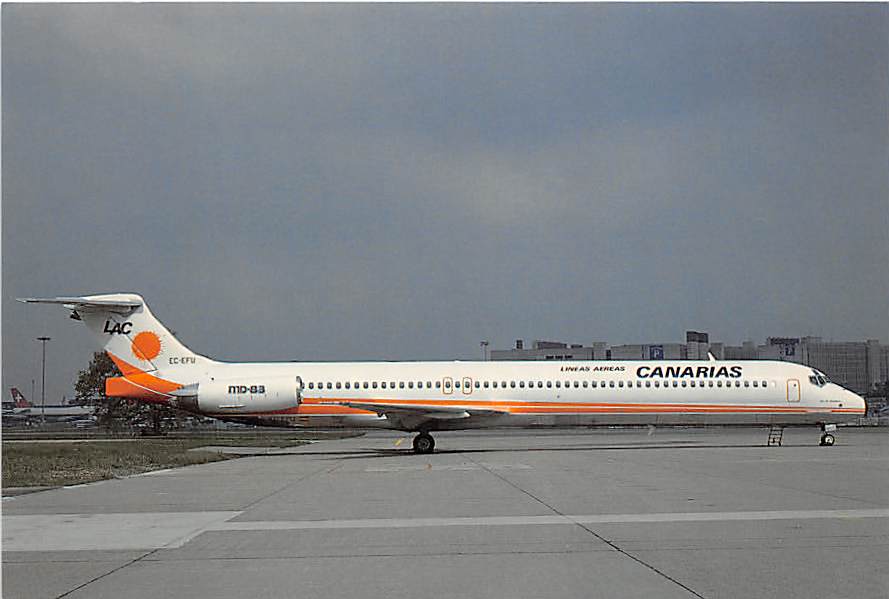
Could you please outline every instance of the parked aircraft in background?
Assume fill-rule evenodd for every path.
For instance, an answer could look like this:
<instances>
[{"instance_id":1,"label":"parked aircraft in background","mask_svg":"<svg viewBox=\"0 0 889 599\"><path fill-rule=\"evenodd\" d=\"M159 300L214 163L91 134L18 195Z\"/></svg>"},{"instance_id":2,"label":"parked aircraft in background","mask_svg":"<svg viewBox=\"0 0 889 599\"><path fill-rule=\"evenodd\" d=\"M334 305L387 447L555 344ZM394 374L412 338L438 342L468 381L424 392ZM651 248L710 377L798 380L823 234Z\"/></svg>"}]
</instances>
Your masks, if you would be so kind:
<instances>
[{"instance_id":1,"label":"parked aircraft in background","mask_svg":"<svg viewBox=\"0 0 889 599\"><path fill-rule=\"evenodd\" d=\"M646 425L736 425L780 427L806 425L822 427L821 445L833 445L836 424L864 415L865 403L862 397L829 381L822 372L795 363L770 361L599 361L251 363L222 363L194 353L179 342L152 314L140 295L118 293L78 297L28 298L19 301L64 305L75 320L82 320L124 375L106 379L106 395L164 404L210 417L270 426L386 428L418 433L412 442L416 453L434 451L433 431L478 428L544 425L556 426L641 424Z\"/></svg>"},{"instance_id":2,"label":"parked aircraft in background","mask_svg":"<svg viewBox=\"0 0 889 599\"><path fill-rule=\"evenodd\" d=\"M36 406L29 402L15 386L9 390L13 401L4 403L2 414L3 419L13 422L22 422L35 421L44 419L49 422L83 422L92 420L94 413L94 406L67 405L63 404L40 406Z\"/></svg>"}]
</instances>

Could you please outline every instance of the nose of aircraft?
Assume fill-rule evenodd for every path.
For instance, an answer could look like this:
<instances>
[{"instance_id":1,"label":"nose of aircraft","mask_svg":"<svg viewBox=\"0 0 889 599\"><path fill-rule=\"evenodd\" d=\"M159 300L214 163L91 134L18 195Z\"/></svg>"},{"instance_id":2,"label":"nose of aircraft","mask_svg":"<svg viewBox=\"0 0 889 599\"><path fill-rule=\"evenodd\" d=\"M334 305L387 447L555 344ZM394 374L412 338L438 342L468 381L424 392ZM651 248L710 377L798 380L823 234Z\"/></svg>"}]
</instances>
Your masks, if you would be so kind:
<instances>
[{"instance_id":1,"label":"nose of aircraft","mask_svg":"<svg viewBox=\"0 0 889 599\"><path fill-rule=\"evenodd\" d=\"M855 408L860 409L862 415L866 412L866 404L865 399L861 396L853 392L848 390L844 390L846 395L843 399L844 399L843 404Z\"/></svg>"}]
</instances>

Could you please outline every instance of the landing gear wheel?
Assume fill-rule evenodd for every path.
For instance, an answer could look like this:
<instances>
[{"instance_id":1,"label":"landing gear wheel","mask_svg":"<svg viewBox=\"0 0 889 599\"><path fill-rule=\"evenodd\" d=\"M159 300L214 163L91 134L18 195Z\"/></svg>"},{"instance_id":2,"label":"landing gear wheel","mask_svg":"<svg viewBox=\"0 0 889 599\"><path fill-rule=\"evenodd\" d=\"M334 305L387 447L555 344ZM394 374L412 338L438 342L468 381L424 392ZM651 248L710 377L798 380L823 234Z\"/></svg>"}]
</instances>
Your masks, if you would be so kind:
<instances>
[{"instance_id":1,"label":"landing gear wheel","mask_svg":"<svg viewBox=\"0 0 889 599\"><path fill-rule=\"evenodd\" d=\"M820 446L833 446L835 442L835 436L829 433L824 433L821 437Z\"/></svg>"},{"instance_id":2,"label":"landing gear wheel","mask_svg":"<svg viewBox=\"0 0 889 599\"><path fill-rule=\"evenodd\" d=\"M434 452L435 442L432 436L427 433L420 433L413 439L413 446L414 452L421 454L430 453Z\"/></svg>"}]
</instances>

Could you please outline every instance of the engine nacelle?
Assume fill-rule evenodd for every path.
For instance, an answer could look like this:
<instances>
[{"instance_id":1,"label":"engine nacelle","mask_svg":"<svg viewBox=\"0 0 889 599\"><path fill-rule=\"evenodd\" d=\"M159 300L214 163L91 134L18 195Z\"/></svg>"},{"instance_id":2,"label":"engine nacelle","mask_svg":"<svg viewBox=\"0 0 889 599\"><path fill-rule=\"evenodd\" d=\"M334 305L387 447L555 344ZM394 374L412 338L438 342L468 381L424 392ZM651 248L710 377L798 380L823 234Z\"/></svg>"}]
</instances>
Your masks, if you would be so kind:
<instances>
[{"instance_id":1,"label":"engine nacelle","mask_svg":"<svg viewBox=\"0 0 889 599\"><path fill-rule=\"evenodd\" d=\"M278 376L257 376L242 378L209 380L185 387L172 393L176 398L172 403L175 407L194 412L216 414L250 414L279 411L297 407L301 401L302 381L300 377Z\"/></svg>"}]
</instances>

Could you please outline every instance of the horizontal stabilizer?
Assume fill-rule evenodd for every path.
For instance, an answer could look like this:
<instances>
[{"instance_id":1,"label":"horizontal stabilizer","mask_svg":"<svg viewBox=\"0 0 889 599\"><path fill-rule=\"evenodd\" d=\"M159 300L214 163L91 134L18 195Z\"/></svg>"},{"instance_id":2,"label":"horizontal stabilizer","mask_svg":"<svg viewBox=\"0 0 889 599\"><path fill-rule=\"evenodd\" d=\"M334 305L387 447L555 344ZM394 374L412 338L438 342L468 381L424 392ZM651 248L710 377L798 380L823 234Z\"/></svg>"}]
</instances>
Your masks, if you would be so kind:
<instances>
[{"instance_id":1,"label":"horizontal stabilizer","mask_svg":"<svg viewBox=\"0 0 889 599\"><path fill-rule=\"evenodd\" d=\"M76 296L62 296L64 297L44 298L17 298L19 302L28 303L57 304L73 310L102 310L114 312L129 312L138 307L142 306L143 302L129 297L122 297L106 296L102 297Z\"/></svg>"}]
</instances>

